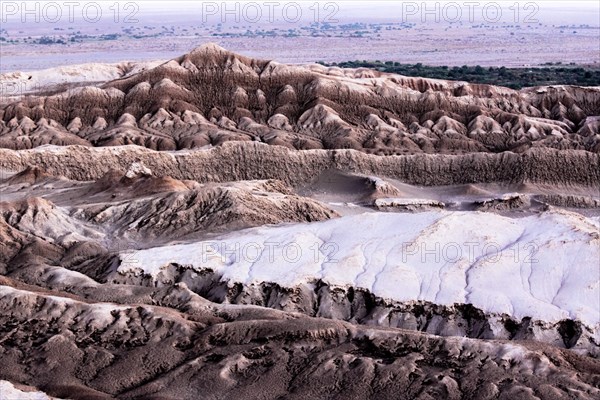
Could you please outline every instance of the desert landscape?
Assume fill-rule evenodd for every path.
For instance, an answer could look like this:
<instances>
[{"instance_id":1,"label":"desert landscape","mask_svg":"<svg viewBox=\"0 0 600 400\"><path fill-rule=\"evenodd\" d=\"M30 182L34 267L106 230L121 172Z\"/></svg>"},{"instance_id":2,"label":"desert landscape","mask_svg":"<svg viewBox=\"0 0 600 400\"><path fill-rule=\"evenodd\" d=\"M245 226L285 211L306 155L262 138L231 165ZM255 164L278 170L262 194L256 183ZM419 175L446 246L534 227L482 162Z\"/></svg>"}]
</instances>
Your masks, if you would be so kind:
<instances>
[{"instance_id":1,"label":"desert landscape","mask_svg":"<svg viewBox=\"0 0 600 400\"><path fill-rule=\"evenodd\" d=\"M74 65L58 65L53 50L40 53L38 68L14 68L20 48L36 49L22 40L2 49L0 131L0 399L408 399L598 399L600 393L600 86L558 84L514 88L498 85L404 75L368 67L342 68L336 63L354 59L342 50L321 64L304 59L300 44L290 61L274 46L266 57L226 49L219 44L203 40L170 58L166 52L145 58L132 47L130 60L79 57ZM291 54L299 40L288 25L289 37L271 37ZM597 54L589 53L576 63L592 70ZM337 39L359 52L336 24ZM395 29L374 27L373 35L394 35ZM371 59L377 46L355 59ZM267 40L252 50L265 53ZM209 29L238 30L214 24ZM249 38L231 35L229 43ZM475 38L468 51L479 52Z\"/></svg>"},{"instance_id":2,"label":"desert landscape","mask_svg":"<svg viewBox=\"0 0 600 400\"><path fill-rule=\"evenodd\" d=\"M328 63L361 60L390 60L403 63L455 66L472 65L528 68L556 62L588 66L596 70L600 69L597 38L600 32L597 2L577 0L577 7L553 1L529 2L422 2L379 0L366 3L353 1L317 2L200 2L179 0L170 8L151 1L100 3L86 12L87 3L78 3L70 8L58 2L59 8L47 7L41 1L27 8L19 3L1 10L5 15L0 32L3 58L0 62L0 73L19 71L33 71L73 64L168 60L190 51L190 43L214 42L231 51L254 58L271 59L290 64L303 64L323 61ZM29 9L31 14L20 15Z\"/></svg>"}]
</instances>

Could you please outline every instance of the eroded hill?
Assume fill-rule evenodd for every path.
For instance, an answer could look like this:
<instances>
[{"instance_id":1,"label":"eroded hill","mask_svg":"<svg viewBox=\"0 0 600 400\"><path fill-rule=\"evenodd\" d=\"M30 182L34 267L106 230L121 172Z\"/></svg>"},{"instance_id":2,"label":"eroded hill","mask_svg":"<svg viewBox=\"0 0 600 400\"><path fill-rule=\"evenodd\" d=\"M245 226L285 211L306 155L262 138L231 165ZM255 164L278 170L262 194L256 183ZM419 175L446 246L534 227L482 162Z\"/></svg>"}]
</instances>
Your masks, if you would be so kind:
<instances>
[{"instance_id":1,"label":"eroded hill","mask_svg":"<svg viewBox=\"0 0 600 400\"><path fill-rule=\"evenodd\" d=\"M355 149L379 155L428 153L457 154L481 152L523 151L532 147L585 150L596 153L600 151L600 88L565 86L540 87L518 91L495 86L399 76L366 69L344 69L317 65L297 66L247 58L209 44L171 61L106 83L99 87L80 87L50 96L27 96L0 109L0 148L27 149L46 144L64 145L107 146L134 144L157 150L178 150L217 146L228 141L255 141L297 149Z\"/></svg>"}]
</instances>

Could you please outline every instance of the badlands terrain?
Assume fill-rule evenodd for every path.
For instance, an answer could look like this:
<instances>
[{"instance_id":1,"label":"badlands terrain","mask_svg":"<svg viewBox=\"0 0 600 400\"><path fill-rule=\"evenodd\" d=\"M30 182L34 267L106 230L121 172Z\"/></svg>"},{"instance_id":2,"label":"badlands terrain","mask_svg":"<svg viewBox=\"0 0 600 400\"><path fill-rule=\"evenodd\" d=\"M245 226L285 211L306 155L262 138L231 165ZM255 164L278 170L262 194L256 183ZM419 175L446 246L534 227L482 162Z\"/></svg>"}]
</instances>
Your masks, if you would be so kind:
<instances>
[{"instance_id":1,"label":"badlands terrain","mask_svg":"<svg viewBox=\"0 0 600 400\"><path fill-rule=\"evenodd\" d=\"M517 91L501 87L407 77L363 69L343 69L318 65L296 66L243 57L209 43L169 62L93 65L2 75L3 81L26 89L3 97L0 120L0 398L126 399L325 398L462 399L598 399L600 392L600 87L541 86Z\"/></svg>"}]
</instances>

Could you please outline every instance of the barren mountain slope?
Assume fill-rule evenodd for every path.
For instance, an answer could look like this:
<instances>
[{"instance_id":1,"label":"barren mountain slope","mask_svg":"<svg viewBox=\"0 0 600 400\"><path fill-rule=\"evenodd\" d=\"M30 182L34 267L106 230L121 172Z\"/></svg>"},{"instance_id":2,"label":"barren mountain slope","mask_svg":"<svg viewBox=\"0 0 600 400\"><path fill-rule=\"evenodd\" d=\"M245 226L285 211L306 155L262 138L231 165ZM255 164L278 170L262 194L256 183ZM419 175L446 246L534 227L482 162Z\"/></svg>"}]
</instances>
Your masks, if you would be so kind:
<instances>
[{"instance_id":1,"label":"barren mountain slope","mask_svg":"<svg viewBox=\"0 0 600 400\"><path fill-rule=\"evenodd\" d=\"M31 77L35 84L67 72L76 82L89 74L105 83L47 95L26 95L0 109L0 398L141 399L301 398L452 399L598 399L600 393L600 88L558 86L515 91L500 87L405 77L368 70L285 65L236 55L214 45L206 45L165 64L60 69Z\"/></svg>"},{"instance_id":2,"label":"barren mountain slope","mask_svg":"<svg viewBox=\"0 0 600 400\"><path fill-rule=\"evenodd\" d=\"M107 83L100 87L83 87L46 97L28 96L0 110L0 148L27 149L45 144L107 146L134 144L157 150L189 149L221 144L227 141L256 141L298 149L355 149L379 155L428 153L459 154L479 152L523 151L531 147L600 151L598 120L600 113L600 88L555 86L516 91L505 88L448 81L405 77L366 69L348 70L318 66L289 66L270 61L256 60L231 53L215 45L208 44L169 62Z\"/></svg>"},{"instance_id":3,"label":"barren mountain slope","mask_svg":"<svg viewBox=\"0 0 600 400\"><path fill-rule=\"evenodd\" d=\"M593 399L600 394L597 378L600 371L598 361L547 345L528 342L518 343L437 337L395 329L367 327L250 306L217 305L193 293L183 283L162 289L147 289L134 304L122 305L74 296L65 297L3 279L0 288L0 307L10 307L11 313L1 313L1 377L37 387L54 396L74 399L143 398L147 399L248 398L322 398L323 392L344 398L417 399L445 398L450 399L532 399L536 398Z\"/></svg>"},{"instance_id":4,"label":"barren mountain slope","mask_svg":"<svg viewBox=\"0 0 600 400\"><path fill-rule=\"evenodd\" d=\"M404 398L544 398L596 398L599 390L598 330L593 299L598 290L593 271L598 245L598 219L552 209L535 216L513 219L487 213L432 211L420 214L385 214L373 211L343 218L322 203L298 194L321 196L327 189L330 201L361 201L365 206L389 198L410 201L412 193L431 194L437 189L423 189L372 176L358 175L317 168L299 175L307 183L299 190L277 181L214 182L258 173L260 164L281 158L288 160L295 154L277 147L231 145L205 152L170 154L132 147L104 149L46 147L27 151L2 150L9 165L33 164L51 166L53 172L34 167L2 172L0 211L0 343L2 388L14 384L31 386L58 398L208 398L278 396L318 398L324 389L343 397ZM495 243L502 249L501 262L491 262L487 253L480 260L418 264L418 253L404 264L400 250L403 242L443 243L451 237L456 241ZM585 195L590 187L521 185L523 192ZM454 195L471 202L494 194L492 187L471 185L457 188ZM340 157L375 170L388 158L348 152ZM298 152L305 156L291 163L326 166L332 155L322 152ZM205 183L181 179L189 157L208 157L195 167ZM304 258L298 263L280 257L286 243L300 244ZM519 276L521 284L504 294L494 284ZM527 264L530 241L538 242L540 263ZM271 261L264 247L267 242L280 254ZM331 249L333 245L340 263L326 264ZM249 259L259 251L261 259L249 264ZM78 182L55 174L62 170ZM512 261L516 248L524 258ZM82 180L97 173L97 180ZM228 166L243 165L242 172ZM257 230L238 230L253 225Z\"/></svg>"},{"instance_id":5,"label":"barren mountain slope","mask_svg":"<svg viewBox=\"0 0 600 400\"><path fill-rule=\"evenodd\" d=\"M328 172L311 186L315 192L325 179L340 179L340 186L328 185L331 204L341 201L358 201L372 213L341 217L326 205L299 195L278 181L249 181L221 184L203 184L160 176L136 161L124 173L110 172L97 181L79 182L49 175L38 168L29 168L0 182L4 202L0 203L3 253L0 262L3 274L28 283L77 292L77 286L98 288L107 283L144 286L168 286L177 281L187 282L193 290L214 301L241 302L376 325L397 326L439 334L489 338L531 338L597 353L599 328L592 315L596 311L586 297L578 301L568 293L597 295L593 271L597 254L598 226L593 219L544 207L542 215L514 220L487 213L433 211L416 215L376 213L381 200L414 205L419 204L409 192L418 190L377 179ZM417 261L422 252L416 249L417 259L403 260L414 243L447 245L449 231L462 253L454 262ZM527 281L520 292L495 296L493 284L485 279L509 279L516 269ZM289 252L288 243L300 247L303 259L300 264L268 256L267 243L274 251ZM485 248L492 243L502 256L497 261L489 248L478 255L469 253L463 244L474 242ZM481 192L473 189L474 194L451 197L446 201L478 205ZM302 224L268 229L267 224L332 220L329 224ZM572 256L559 259L554 248L560 236L563 250L572 245ZM408 285L398 292L380 285L389 280ZM390 316L396 311L406 316L403 323ZM260 257L252 263L247 258L259 250ZM522 303L539 306L524 310L516 306ZM238 231L250 226L261 226L258 231ZM336 263L328 264L330 252L335 251ZM497 275L472 271L498 269ZM347 185L353 185L351 193L362 197L348 197ZM139 252L135 249L164 245ZM591 207L599 198L590 197ZM503 209L491 206L490 212ZM393 275L400 270L408 275ZM438 269L425 273L436 264ZM211 245L218 244L215 254ZM577 258L576 266L568 265Z\"/></svg>"}]
</instances>

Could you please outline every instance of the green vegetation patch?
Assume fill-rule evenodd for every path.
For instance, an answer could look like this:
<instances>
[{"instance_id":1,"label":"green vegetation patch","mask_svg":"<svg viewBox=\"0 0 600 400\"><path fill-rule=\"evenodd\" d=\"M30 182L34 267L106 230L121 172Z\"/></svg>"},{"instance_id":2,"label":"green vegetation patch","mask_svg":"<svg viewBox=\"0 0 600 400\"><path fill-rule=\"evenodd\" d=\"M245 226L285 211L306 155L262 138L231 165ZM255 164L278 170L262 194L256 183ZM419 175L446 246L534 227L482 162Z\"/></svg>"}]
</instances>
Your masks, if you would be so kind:
<instances>
[{"instance_id":1,"label":"green vegetation patch","mask_svg":"<svg viewBox=\"0 0 600 400\"><path fill-rule=\"evenodd\" d=\"M416 64L403 64L391 61L361 61L357 60L330 64L322 62L318 63L327 66L335 66L345 68L368 68L390 73L394 73L407 76L460 81L509 87L515 89L520 89L525 87L559 85L600 86L600 67L584 67L573 64L564 65L560 63L548 63L542 67L528 68L518 68L469 66L465 65L461 67L435 66L427 66L420 63Z\"/></svg>"}]
</instances>

